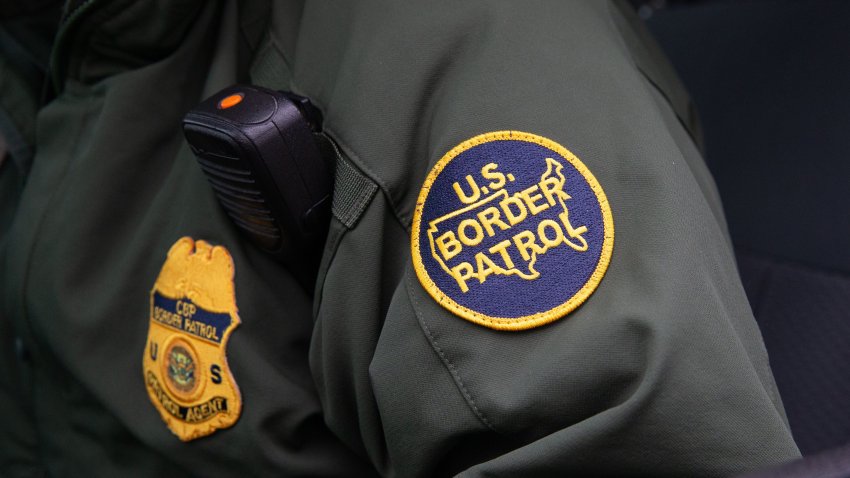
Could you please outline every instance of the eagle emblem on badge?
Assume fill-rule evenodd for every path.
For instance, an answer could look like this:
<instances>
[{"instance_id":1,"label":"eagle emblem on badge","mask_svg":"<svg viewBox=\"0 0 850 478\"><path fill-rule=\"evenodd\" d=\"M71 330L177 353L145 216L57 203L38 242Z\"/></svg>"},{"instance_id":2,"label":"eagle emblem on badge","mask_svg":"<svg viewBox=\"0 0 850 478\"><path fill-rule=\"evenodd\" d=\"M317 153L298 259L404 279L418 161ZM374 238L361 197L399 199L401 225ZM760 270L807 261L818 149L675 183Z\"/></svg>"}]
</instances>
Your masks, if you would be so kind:
<instances>
[{"instance_id":1,"label":"eagle emblem on badge","mask_svg":"<svg viewBox=\"0 0 850 478\"><path fill-rule=\"evenodd\" d=\"M227 362L226 347L229 336L240 323L235 297L233 260L226 248L184 236L172 246L150 295L150 319L148 337L143 359L143 376L150 399L171 431L182 441L189 441L231 426L239 419L242 406L240 393Z\"/></svg>"}]
</instances>

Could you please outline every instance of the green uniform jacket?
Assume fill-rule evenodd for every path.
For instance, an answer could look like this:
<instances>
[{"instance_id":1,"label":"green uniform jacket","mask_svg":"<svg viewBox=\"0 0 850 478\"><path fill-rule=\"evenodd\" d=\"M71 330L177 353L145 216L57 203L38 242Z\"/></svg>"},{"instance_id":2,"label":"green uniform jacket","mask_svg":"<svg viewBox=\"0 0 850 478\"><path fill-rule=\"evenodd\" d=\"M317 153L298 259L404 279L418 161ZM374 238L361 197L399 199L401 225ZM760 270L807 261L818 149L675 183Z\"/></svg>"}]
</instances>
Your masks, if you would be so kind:
<instances>
[{"instance_id":1,"label":"green uniform jacket","mask_svg":"<svg viewBox=\"0 0 850 478\"><path fill-rule=\"evenodd\" d=\"M798 457L770 371L764 346L739 280L719 198L694 139L699 136L684 92L641 28L621 5L602 1L449 2L221 2L194 0L90 0L69 4L49 57L48 101L39 107L40 85L29 84L11 56L0 58L4 135L12 153L0 167L0 471L3 476L484 476L721 476ZM616 241L607 274L584 305L554 323L520 332L495 331L463 320L439 305L420 284L411 264L410 233L417 196L430 168L450 149L476 134L504 130L528 131L565 145L591 170L607 194L616 226ZM326 129L351 167L377 190L355 221L332 220L315 291L304 291L286 268L267 257L240 234L218 204L182 135L180 118L203 98L234 82L252 82L309 96L324 112ZM171 433L150 401L141 372L151 311L151 291L171 245L184 236L227 247L235 267L235 296L242 322L226 345L227 362L242 393L243 410L235 426L184 444Z\"/></svg>"}]
</instances>

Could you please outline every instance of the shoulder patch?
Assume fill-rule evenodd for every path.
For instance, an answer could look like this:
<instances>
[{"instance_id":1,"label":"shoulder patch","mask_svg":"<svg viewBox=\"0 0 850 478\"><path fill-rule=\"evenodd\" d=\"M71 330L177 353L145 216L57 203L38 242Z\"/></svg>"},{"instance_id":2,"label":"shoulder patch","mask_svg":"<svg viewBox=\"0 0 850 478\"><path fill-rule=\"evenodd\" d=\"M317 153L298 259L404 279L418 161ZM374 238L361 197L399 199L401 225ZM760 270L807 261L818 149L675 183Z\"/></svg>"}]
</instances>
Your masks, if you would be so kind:
<instances>
[{"instance_id":1,"label":"shoulder patch","mask_svg":"<svg viewBox=\"0 0 850 478\"><path fill-rule=\"evenodd\" d=\"M558 143L537 135L513 131L499 131L476 136L453 148L436 163L423 184L414 213L411 243L413 263L419 282L439 304L464 319L490 328L504 330L526 330L557 320L577 308L592 294L604 276L613 250L614 224L608 200L596 178L578 158Z\"/></svg>"},{"instance_id":2,"label":"shoulder patch","mask_svg":"<svg viewBox=\"0 0 850 478\"><path fill-rule=\"evenodd\" d=\"M143 356L143 374L149 397L170 430L182 441L192 440L231 426L238 420L241 412L241 395L227 363L225 349L229 337L240 322L236 304L233 279L234 267L232 259L226 248L182 237L171 248L150 295L150 321L146 349Z\"/></svg>"}]
</instances>

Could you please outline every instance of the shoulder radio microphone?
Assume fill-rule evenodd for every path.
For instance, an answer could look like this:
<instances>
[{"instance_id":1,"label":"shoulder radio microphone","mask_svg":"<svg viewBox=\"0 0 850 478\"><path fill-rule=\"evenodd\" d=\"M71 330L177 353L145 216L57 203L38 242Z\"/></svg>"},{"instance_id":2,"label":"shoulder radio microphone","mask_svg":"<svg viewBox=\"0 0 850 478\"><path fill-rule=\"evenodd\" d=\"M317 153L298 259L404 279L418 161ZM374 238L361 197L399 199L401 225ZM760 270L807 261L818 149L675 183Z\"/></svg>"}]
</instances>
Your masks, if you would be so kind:
<instances>
[{"instance_id":1,"label":"shoulder radio microphone","mask_svg":"<svg viewBox=\"0 0 850 478\"><path fill-rule=\"evenodd\" d=\"M275 91L255 86L236 85L225 89L202 102L184 117L183 126L185 136L223 208L233 221L258 247L287 264L301 264L322 245L328 226L333 184L333 156L327 153L327 139L320 134L322 115L306 98L290 93Z\"/></svg>"}]
</instances>

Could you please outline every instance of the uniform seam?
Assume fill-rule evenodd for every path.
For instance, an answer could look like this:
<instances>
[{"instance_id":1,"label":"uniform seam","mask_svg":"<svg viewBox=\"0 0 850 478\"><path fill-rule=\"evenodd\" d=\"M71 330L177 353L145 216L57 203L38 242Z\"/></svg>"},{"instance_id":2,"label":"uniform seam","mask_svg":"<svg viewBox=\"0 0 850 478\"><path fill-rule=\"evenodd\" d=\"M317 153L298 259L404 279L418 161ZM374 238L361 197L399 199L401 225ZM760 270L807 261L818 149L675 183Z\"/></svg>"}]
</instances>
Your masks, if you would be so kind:
<instances>
[{"instance_id":1,"label":"uniform seam","mask_svg":"<svg viewBox=\"0 0 850 478\"><path fill-rule=\"evenodd\" d=\"M610 0L606 5L608 23L617 33L616 38L633 68L644 92L648 95L653 112L664 122L662 106L654 97L653 92L659 95L681 127L699 151L700 147L694 134L677 112L665 90L642 68L633 51L626 42L622 29L617 24L613 17L615 7ZM758 354L758 350L752 350L745 345L736 327L732 324L727 297L719 292L717 284L710 280L709 286L719 309L723 311L722 316L712 315L713 322L727 328L734 340L734 345L746 358L750 370L758 380L761 387L775 406L778 393L774 380L766 382L759 372L753 354ZM714 220L718 230L725 240L726 246L725 251L735 268L739 287L744 290L728 229L724 228L725 219L722 215L722 203L719 217L708 201L708 196L692 167L688 164L687 169L690 177L698 189L709 214ZM665 135L675 147L678 156L687 162L681 146L667 126ZM750 305L750 318L755 321L754 309ZM765 358L769 359L766 349L762 348ZM615 12L622 17L623 12Z\"/></svg>"},{"instance_id":2,"label":"uniform seam","mask_svg":"<svg viewBox=\"0 0 850 478\"><path fill-rule=\"evenodd\" d=\"M702 149L699 142L696 137L696 131L692 131L691 127L687 125L685 119L681 117L674 106L670 96L667 92L652 76L642 65L640 61L636 58L636 54L626 41L623 30L614 19L613 15L624 17L625 13L620 11L617 7L613 5L612 1L606 2L607 22L614 30L617 33L616 40L624 50L625 56L636 72L658 92L668 104L674 115L686 133L696 145L698 149ZM631 26L626 26L633 31L636 38L638 35ZM628 18L623 18L624 21L628 22ZM619 10L614 12L612 8ZM640 42L640 37L636 39ZM689 99L689 104L693 101Z\"/></svg>"},{"instance_id":3,"label":"uniform seam","mask_svg":"<svg viewBox=\"0 0 850 478\"><path fill-rule=\"evenodd\" d=\"M713 280L708 283L716 303L716 307L723 311L722 315L712 314L712 321L730 331L736 349L742 352L748 363L750 370L758 380L761 388L775 405L776 402L774 392L758 371L753 353L759 353L745 346L740 334L730 318L734 315L729 311L729 305L726 296L720 293L717 285ZM648 95L653 113L663 121L664 116L661 104L653 98L653 91L660 97L670 110L676 119L678 124L694 144L698 144L675 110L666 94L639 65L623 39L621 34L617 36L621 44L625 48L643 91ZM738 270L733 247L730 237L723 227L725 219L717 214L708 203L708 196L692 168L689 164L687 168L688 174L697 188L710 217L714 219L716 227L725 240L726 244L726 253L736 269L739 286L743 289L742 281ZM665 130L665 137L669 139L678 154L678 158L685 160L685 153L668 126ZM609 13L608 20L619 31L610 14L611 2L608 6ZM750 317L755 320L753 311L750 306ZM765 357L769 358L765 350Z\"/></svg>"},{"instance_id":4,"label":"uniform seam","mask_svg":"<svg viewBox=\"0 0 850 478\"><path fill-rule=\"evenodd\" d=\"M662 107L656 99L654 93L661 97L679 126L694 145L699 152L700 147L694 135L676 111L668 95L661 87L641 66L625 39L623 31L616 23L613 17L615 13L612 9L613 4L610 0L606 5L608 25L617 33L615 38L623 50L624 56L633 68L636 80L640 83L642 91L647 94L652 110L661 121L666 124ZM723 235L729 250L734 258L733 246L728 231L728 226L724 227L726 221L722 213L722 203L721 201L719 214L708 202L709 194L713 191L708 191L697 177L694 169L689 163L681 146L672 133L672 125L664 128L666 138L670 140L678 154L677 158L686 162L689 175L698 189L712 217ZM701 151L699 157L704 161ZM618 11L618 15L623 16L623 13Z\"/></svg>"},{"instance_id":5,"label":"uniform seam","mask_svg":"<svg viewBox=\"0 0 850 478\"><path fill-rule=\"evenodd\" d=\"M433 349L438 355L445 366L453 378L458 388L468 405L479 420L489 429L497 433L497 431L492 423L478 406L473 396L464 383L461 377L457 366L451 360L443 349L439 345L437 341L418 309L420 303L411 290L411 277L408 275L406 282L407 293L412 302L412 308L422 329L429 341Z\"/></svg>"}]
</instances>

